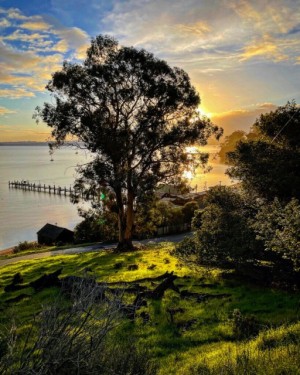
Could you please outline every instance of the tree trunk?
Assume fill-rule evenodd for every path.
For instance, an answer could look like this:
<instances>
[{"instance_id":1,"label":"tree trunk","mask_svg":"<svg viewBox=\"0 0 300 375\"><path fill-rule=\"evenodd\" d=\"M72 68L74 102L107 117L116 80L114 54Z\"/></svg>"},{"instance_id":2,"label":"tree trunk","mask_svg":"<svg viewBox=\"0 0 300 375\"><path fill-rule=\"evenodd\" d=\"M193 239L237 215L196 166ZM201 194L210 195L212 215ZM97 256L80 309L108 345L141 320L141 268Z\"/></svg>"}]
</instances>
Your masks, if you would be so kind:
<instances>
[{"instance_id":1,"label":"tree trunk","mask_svg":"<svg viewBox=\"0 0 300 375\"><path fill-rule=\"evenodd\" d=\"M134 213L133 209L134 195L130 189L127 196L127 206L126 219L125 217L123 201L121 191L116 193L117 202L118 208L118 218L119 236L119 240L118 244L117 249L121 251L127 251L135 249L132 243L132 235L134 219Z\"/></svg>"},{"instance_id":2,"label":"tree trunk","mask_svg":"<svg viewBox=\"0 0 300 375\"><path fill-rule=\"evenodd\" d=\"M117 189L119 190L115 190L116 195L116 199L118 208L118 221L119 239L118 248L120 247L120 243L121 245L124 241L125 237L125 224L124 226L125 219L123 202L121 189Z\"/></svg>"},{"instance_id":3,"label":"tree trunk","mask_svg":"<svg viewBox=\"0 0 300 375\"><path fill-rule=\"evenodd\" d=\"M127 200L127 207L126 220L125 239L126 243L133 248L132 241L133 232L134 216L133 204L134 202L134 196L132 191L128 191Z\"/></svg>"}]
</instances>

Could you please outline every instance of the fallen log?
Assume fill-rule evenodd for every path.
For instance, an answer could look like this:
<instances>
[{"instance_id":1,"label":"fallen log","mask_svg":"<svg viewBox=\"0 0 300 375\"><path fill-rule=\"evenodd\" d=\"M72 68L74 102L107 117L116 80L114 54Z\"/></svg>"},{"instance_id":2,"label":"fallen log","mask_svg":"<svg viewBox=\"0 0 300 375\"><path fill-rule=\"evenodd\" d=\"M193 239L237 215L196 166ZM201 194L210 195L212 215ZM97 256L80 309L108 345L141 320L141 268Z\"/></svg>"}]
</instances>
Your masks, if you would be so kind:
<instances>
[{"instance_id":1,"label":"fallen log","mask_svg":"<svg viewBox=\"0 0 300 375\"><path fill-rule=\"evenodd\" d=\"M155 300L163 298L164 294L167 289L170 289L176 291L177 293L181 293L176 285L174 285L174 281L177 277L177 275L174 275L172 271L171 273L167 273L167 277L165 277L163 281L153 290L148 290L138 293L136 298L134 304L140 304L141 302L144 298L155 299Z\"/></svg>"},{"instance_id":2,"label":"fallen log","mask_svg":"<svg viewBox=\"0 0 300 375\"><path fill-rule=\"evenodd\" d=\"M41 277L30 283L29 282L29 286L33 287L36 291L39 291L45 289L45 288L61 286L61 280L57 277L61 274L62 270L63 269L58 269L58 270L54 272L49 274L45 274L41 276Z\"/></svg>"},{"instance_id":3,"label":"fallen log","mask_svg":"<svg viewBox=\"0 0 300 375\"><path fill-rule=\"evenodd\" d=\"M174 280L177 279L177 275L174 275L173 272L167 276L162 282L162 283L157 286L153 291L149 293L149 297L153 299L159 299L163 298L164 294L167 289L170 289L175 291L178 293L180 293L179 289L174 285Z\"/></svg>"}]
</instances>

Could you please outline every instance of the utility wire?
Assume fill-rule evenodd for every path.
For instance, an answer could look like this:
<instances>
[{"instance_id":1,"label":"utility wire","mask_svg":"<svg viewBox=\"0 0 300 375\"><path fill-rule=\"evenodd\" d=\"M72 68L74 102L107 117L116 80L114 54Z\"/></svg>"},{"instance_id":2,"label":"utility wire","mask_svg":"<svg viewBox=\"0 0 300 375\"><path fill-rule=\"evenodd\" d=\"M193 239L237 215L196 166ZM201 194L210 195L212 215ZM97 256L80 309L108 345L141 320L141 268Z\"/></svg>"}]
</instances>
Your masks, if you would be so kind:
<instances>
[{"instance_id":1,"label":"utility wire","mask_svg":"<svg viewBox=\"0 0 300 375\"><path fill-rule=\"evenodd\" d=\"M281 133L287 126L289 124L296 114L300 109L300 107L298 107L292 116L292 117L289 118L289 119L286 123L279 131L272 140L271 143L271 145L274 141Z\"/></svg>"}]
</instances>

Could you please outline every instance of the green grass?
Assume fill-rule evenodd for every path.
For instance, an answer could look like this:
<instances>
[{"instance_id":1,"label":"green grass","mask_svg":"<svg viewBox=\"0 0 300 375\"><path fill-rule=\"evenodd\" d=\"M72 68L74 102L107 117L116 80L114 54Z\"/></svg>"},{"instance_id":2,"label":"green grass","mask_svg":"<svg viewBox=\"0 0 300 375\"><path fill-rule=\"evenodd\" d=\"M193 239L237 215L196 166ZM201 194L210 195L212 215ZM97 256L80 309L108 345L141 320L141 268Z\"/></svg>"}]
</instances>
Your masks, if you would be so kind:
<instances>
[{"instance_id":1,"label":"green grass","mask_svg":"<svg viewBox=\"0 0 300 375\"><path fill-rule=\"evenodd\" d=\"M144 311L150 315L150 322L145 324L140 316L134 323L125 320L118 330L118 336L131 335L137 339L140 344L148 348L160 365L160 374L221 374L224 366L232 369L232 374L243 373L239 363L247 360L253 364L260 364L262 370L267 364L267 354L280 367L282 363L287 366L289 349L294 353L300 342L299 323L299 294L263 288L249 284L242 284L238 281L223 279L221 270L198 267L190 268L172 255L173 245L166 243L152 246L135 252L117 254L110 251L95 252L72 255L56 256L35 260L22 261L1 268L0 283L0 304L2 325L8 325L13 316L22 327L30 322L32 315L38 313L45 304L59 293L58 289L52 288L36 293L30 287L13 293L5 293L3 287L11 282L13 275L20 272L24 279L24 283L28 283L38 278L44 273L50 273L62 267L62 277L68 275L82 275L87 271L96 276L97 280L105 282L132 281L148 277L155 277L167 271L173 271L179 277L174 281L180 290L186 289L192 292L214 294L226 293L231 296L220 299L212 299L199 303L192 299L183 299L174 291L168 290L161 301L148 301L148 306L141 309L139 313ZM234 336L230 317L234 309L239 309L243 315L254 315L258 321L261 329L260 335L248 342L238 342ZM29 297L16 303L7 303L8 299L16 297L21 294L28 294ZM167 309L181 308L183 312L176 314L172 323ZM286 342L285 336L299 338L298 344L296 339L287 346L275 343ZM157 283L144 282L149 289L154 288ZM138 265L137 270L129 270L128 265ZM288 374L296 374L290 366ZM262 373L260 368L256 368L257 373ZM265 349L268 345L273 347ZM290 361L292 367L294 362Z\"/></svg>"},{"instance_id":2,"label":"green grass","mask_svg":"<svg viewBox=\"0 0 300 375\"><path fill-rule=\"evenodd\" d=\"M71 248L75 248L93 245L97 243L93 242L92 243L74 244L69 244L61 246L47 246L45 245L39 248L30 248L26 250L19 251L19 252L0 255L0 261L2 260L14 258L26 255L32 255L30 254L49 252L68 249Z\"/></svg>"}]
</instances>

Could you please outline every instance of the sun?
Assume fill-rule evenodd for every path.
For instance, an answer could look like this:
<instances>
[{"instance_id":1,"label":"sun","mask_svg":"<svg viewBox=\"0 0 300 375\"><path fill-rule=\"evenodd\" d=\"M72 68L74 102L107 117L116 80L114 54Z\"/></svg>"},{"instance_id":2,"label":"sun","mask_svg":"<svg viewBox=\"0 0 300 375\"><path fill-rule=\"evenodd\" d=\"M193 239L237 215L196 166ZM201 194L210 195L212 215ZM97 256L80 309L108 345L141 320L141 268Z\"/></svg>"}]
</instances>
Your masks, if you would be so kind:
<instances>
[{"instance_id":1,"label":"sun","mask_svg":"<svg viewBox=\"0 0 300 375\"><path fill-rule=\"evenodd\" d=\"M201 117L205 117L210 118L212 114L209 112L203 107L200 108L199 106L196 110L196 111L199 115Z\"/></svg>"},{"instance_id":2,"label":"sun","mask_svg":"<svg viewBox=\"0 0 300 375\"><path fill-rule=\"evenodd\" d=\"M189 180L191 180L195 177L194 176L193 172L189 170L185 170L183 173L183 177Z\"/></svg>"}]
</instances>

